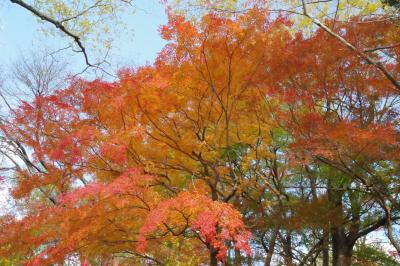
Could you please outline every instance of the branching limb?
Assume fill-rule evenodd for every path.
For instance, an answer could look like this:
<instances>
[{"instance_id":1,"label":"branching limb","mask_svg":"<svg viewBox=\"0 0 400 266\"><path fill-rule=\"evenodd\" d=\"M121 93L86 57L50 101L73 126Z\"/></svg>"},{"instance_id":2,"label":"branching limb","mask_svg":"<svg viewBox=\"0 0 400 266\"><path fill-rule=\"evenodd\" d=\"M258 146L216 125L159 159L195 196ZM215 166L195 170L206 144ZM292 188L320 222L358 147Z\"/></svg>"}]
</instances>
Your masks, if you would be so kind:
<instances>
[{"instance_id":1,"label":"branching limb","mask_svg":"<svg viewBox=\"0 0 400 266\"><path fill-rule=\"evenodd\" d=\"M388 71L381 62L375 60L366 54L365 52L358 49L352 44L329 28L329 27L316 18L315 18L308 13L307 9L307 5L305 1L306 0L302 0L303 15L308 18L316 25L343 44L345 46L356 53L357 55L380 70L387 79L394 85L396 89L400 91L400 84Z\"/></svg>"},{"instance_id":2,"label":"branching limb","mask_svg":"<svg viewBox=\"0 0 400 266\"><path fill-rule=\"evenodd\" d=\"M54 26L66 35L73 39L73 40L79 48L79 52L81 52L84 56L85 61L86 65L91 66L95 66L90 63L90 62L85 48L79 36L73 33L64 26L61 22L54 19L41 12L32 6L28 4L21 0L10 0L11 2L22 7L38 17L42 20L46 21Z\"/></svg>"}]
</instances>

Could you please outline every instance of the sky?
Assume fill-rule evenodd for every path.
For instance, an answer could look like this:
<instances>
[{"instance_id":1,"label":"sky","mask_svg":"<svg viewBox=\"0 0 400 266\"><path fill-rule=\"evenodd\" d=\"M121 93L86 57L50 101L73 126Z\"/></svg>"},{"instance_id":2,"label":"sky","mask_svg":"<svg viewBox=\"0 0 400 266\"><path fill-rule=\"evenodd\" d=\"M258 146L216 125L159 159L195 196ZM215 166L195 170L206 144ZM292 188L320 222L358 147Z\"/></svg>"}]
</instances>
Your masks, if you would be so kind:
<instances>
[{"instance_id":1,"label":"sky","mask_svg":"<svg viewBox=\"0 0 400 266\"><path fill-rule=\"evenodd\" d=\"M114 42L109 58L112 62L114 66L139 66L153 61L157 54L162 48L165 43L161 38L158 31L159 26L166 23L167 19L164 9L159 0L137 0L134 7L129 8L126 13L121 14L121 18L127 27L118 37ZM20 54L30 51L38 51L46 47L50 50L56 50L65 46L70 39L66 38L58 38L54 36L47 36L41 32L41 24L26 10L18 6L7 1L2 0L0 4L0 65L5 67L12 62L18 59ZM83 66L83 56L75 55L68 57L73 71L79 71Z\"/></svg>"}]
</instances>

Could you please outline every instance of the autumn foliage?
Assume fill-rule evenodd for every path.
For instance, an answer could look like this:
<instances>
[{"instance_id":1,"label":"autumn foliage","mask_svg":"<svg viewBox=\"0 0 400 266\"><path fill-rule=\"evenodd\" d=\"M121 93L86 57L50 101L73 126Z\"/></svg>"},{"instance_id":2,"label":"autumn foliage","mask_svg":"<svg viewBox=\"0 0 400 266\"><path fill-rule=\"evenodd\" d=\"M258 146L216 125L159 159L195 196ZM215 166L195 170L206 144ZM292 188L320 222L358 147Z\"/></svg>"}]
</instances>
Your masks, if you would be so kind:
<instances>
[{"instance_id":1,"label":"autumn foliage","mask_svg":"<svg viewBox=\"0 0 400 266\"><path fill-rule=\"evenodd\" d=\"M357 240L388 223L398 210L398 172L400 135L398 127L399 93L380 71L322 30L316 30L307 34L297 30L289 18L257 9L252 9L230 18L209 13L196 23L176 15L170 15L168 24L161 28L161 34L168 42L153 64L133 69L121 69L118 80L113 82L72 79L68 88L57 90L53 95L37 97L33 102L23 102L7 123L1 125L1 130L24 155L26 167L17 168L13 175L16 182L11 194L25 209L19 216L3 216L0 221L0 256L19 257L27 265L46 265L60 263L69 258L81 261L82 265L147 265L146 263L178 265L240 261L246 256L258 261L260 254L279 253L284 264L306 263L328 245L335 249L333 260L338 261L341 253L349 257ZM350 22L337 22L336 31L358 48L364 50L400 42L400 27L388 20L359 21L355 16ZM372 52L370 56L383 61L389 72L398 73L400 50L397 46L383 53ZM305 247L298 257L290 250L297 245ZM332 236L332 243L324 242L328 233Z\"/></svg>"}]
</instances>

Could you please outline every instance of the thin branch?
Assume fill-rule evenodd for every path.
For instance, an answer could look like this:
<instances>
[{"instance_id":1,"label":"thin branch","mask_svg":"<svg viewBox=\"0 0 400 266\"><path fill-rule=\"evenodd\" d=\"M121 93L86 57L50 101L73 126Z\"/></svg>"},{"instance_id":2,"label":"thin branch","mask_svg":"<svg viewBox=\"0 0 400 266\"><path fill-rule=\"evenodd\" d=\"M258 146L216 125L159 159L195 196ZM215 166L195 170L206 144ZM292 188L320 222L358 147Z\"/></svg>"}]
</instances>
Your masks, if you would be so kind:
<instances>
[{"instance_id":1,"label":"thin branch","mask_svg":"<svg viewBox=\"0 0 400 266\"><path fill-rule=\"evenodd\" d=\"M92 9L96 7L98 7L102 0L98 0L97 2L96 0L96 3L90 6L86 9L80 12L75 15L68 18L66 18L60 21L60 23L64 23L74 19L76 19L84 15L90 11Z\"/></svg>"},{"instance_id":2,"label":"thin branch","mask_svg":"<svg viewBox=\"0 0 400 266\"><path fill-rule=\"evenodd\" d=\"M89 62L88 56L85 48L81 41L81 38L77 35L73 33L64 26L61 22L54 19L41 12L30 5L21 0L10 0L10 2L18 5L29 11L41 19L48 22L57 28L65 34L71 38L72 38L79 48L79 52L83 53L86 65L91 66L96 66Z\"/></svg>"},{"instance_id":3,"label":"thin branch","mask_svg":"<svg viewBox=\"0 0 400 266\"><path fill-rule=\"evenodd\" d=\"M330 35L335 38L348 48L353 51L360 57L365 60L379 69L390 82L394 85L396 89L400 91L400 84L386 69L381 62L375 60L366 54L355 47L355 46L333 31L327 26L319 20L310 15L307 11L307 7L305 1L306 0L302 0L303 11L303 15L308 18L316 25L322 29Z\"/></svg>"},{"instance_id":4,"label":"thin branch","mask_svg":"<svg viewBox=\"0 0 400 266\"><path fill-rule=\"evenodd\" d=\"M400 43L395 43L395 44L384 46L377 47L373 48L364 49L363 52L372 52L380 50L390 49L395 48L400 46Z\"/></svg>"}]
</instances>

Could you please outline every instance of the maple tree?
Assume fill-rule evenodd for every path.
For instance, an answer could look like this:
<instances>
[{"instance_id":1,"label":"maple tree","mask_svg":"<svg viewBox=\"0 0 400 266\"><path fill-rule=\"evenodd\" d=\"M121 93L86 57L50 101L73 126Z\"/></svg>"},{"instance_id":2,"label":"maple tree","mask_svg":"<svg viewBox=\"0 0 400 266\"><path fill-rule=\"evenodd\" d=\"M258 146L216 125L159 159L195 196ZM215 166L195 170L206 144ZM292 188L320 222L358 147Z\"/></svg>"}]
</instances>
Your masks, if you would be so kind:
<instances>
[{"instance_id":1,"label":"maple tree","mask_svg":"<svg viewBox=\"0 0 400 266\"><path fill-rule=\"evenodd\" d=\"M253 8L230 17L209 13L196 22L170 12L168 24L161 28L161 34L168 42L153 64L133 69L121 69L118 80L112 82L72 79L68 87L47 95L38 95L33 102L22 102L11 118L1 124L2 133L9 141L9 149L20 158L8 157L15 164L13 196L25 209L22 214L3 216L0 221L0 255L21 258L28 265L43 265L62 262L68 259L79 261L84 265L122 264L197 265L204 263L250 264L262 261L268 266L275 262L287 265L314 265L319 259L323 265L351 265L356 242L383 227L392 245L400 252L394 230L399 219L398 156L399 137L398 122L399 94L396 86L381 69L347 47L323 28L309 33L293 30L295 22L283 14L277 16L262 8ZM349 22L326 20L324 25L336 24L336 34L354 45L357 50L368 50L368 56L398 79L400 47L389 45L399 42L400 28L393 21L353 16Z\"/></svg>"},{"instance_id":2,"label":"maple tree","mask_svg":"<svg viewBox=\"0 0 400 266\"><path fill-rule=\"evenodd\" d=\"M109 183L112 193L122 193L113 189L113 178L126 171L127 167L140 166L148 173L155 177L147 187L154 203L142 199L148 210L142 216L144 220L140 223L140 211L130 218L136 221L128 230L141 233L133 241L139 242L141 252L145 246L151 246L152 230L162 237L177 237L188 234L202 243L210 250L210 264L216 264L218 259L224 259L227 250L226 243L233 243L235 248L249 252L249 233L241 220L241 215L226 203L245 185L246 180L234 179L236 168L231 149L244 145L256 145L253 150L259 149L269 139L263 140L259 136L265 129L257 120L257 114L263 110L254 108L253 101L259 101L262 107L263 96L252 85L252 78L262 66L253 65L246 48L239 47L237 43L226 43L227 36L236 33L238 40L243 39L242 45L255 46L254 40L244 37L238 23L231 22L227 25L219 17L207 16L203 21L205 29L200 31L181 17L171 17L170 24L162 30L166 39L176 38L176 46L172 43L166 47L154 67L144 67L135 71L126 70L121 72L119 82L114 84L98 81L90 82L76 81L67 89L50 96L36 98L34 104L25 103L16 113L14 126L4 127L6 134L15 136L16 140L28 144L33 150L33 171L19 169L17 177L19 186L13 192L14 197L29 197L34 189L38 187L55 207L50 206L37 216L39 220L34 228L59 224L61 220L68 220L66 216L79 217L72 227L81 229L73 236L68 227L61 230L68 235L63 237L49 229L44 238L35 236L38 242L20 239L25 243L37 244L56 243L36 259L60 260L93 234L100 236L99 230L111 222L105 217L104 223L90 224L85 217L98 217L91 213L97 209L88 203L78 207L76 214L67 206L77 204L75 200L67 205L63 195L73 188L71 193L81 201L91 197L90 192L101 198L94 186L87 184L92 181ZM255 29L267 25L262 16L254 25L251 16L245 16L242 22ZM230 69L237 61L247 55L249 68L244 71L240 68ZM267 36L278 38L280 26L259 35L258 39ZM14 225L19 227L26 223L33 225L32 217L28 216ZM225 50L223 56L226 65L221 65L221 52L213 53L215 46ZM259 58L264 53L263 49L253 49L253 58ZM80 181L85 187L81 189L74 189L75 181ZM87 232L78 221L91 225ZM183 189L194 190L193 194L178 191ZM184 80L186 73L193 73L190 79ZM173 52L176 61L167 61ZM213 86L226 86L222 91ZM197 195L198 188L202 188L202 194ZM159 226L166 230L164 234L160 232ZM103 201L99 208L107 208ZM245 129L258 134L247 134ZM241 162L247 158L243 152ZM14 238L13 243L18 246L18 241ZM137 206L133 200L128 203ZM167 213L160 214L160 208ZM127 217L125 210L120 213ZM219 34L225 30L225 36ZM189 201L192 196L196 201Z\"/></svg>"}]
</instances>

